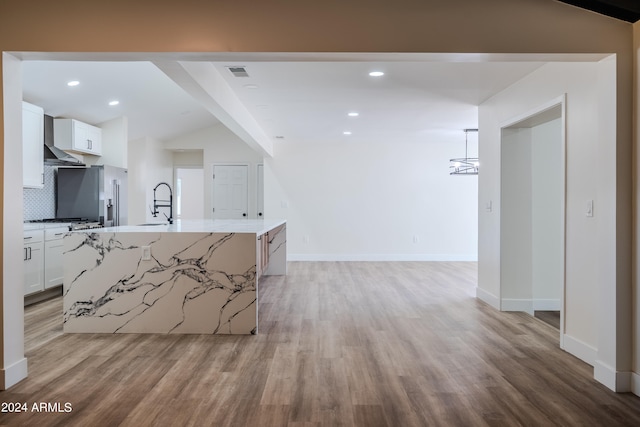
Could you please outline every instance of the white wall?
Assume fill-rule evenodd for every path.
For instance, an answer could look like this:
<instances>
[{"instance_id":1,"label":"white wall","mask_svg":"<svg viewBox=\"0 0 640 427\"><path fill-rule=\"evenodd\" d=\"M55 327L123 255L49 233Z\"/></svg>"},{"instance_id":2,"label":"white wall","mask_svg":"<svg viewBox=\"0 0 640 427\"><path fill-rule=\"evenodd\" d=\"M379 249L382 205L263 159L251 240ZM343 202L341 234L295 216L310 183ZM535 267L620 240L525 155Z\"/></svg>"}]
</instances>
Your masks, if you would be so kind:
<instances>
[{"instance_id":1,"label":"white wall","mask_svg":"<svg viewBox=\"0 0 640 427\"><path fill-rule=\"evenodd\" d=\"M190 167L203 168L203 149L197 149L187 150L181 149L181 151L173 151L173 163L174 167Z\"/></svg>"},{"instance_id":2,"label":"white wall","mask_svg":"<svg viewBox=\"0 0 640 427\"><path fill-rule=\"evenodd\" d=\"M4 343L0 369L0 388L7 388L19 381L27 375L27 360L24 356L24 296L22 270L23 261L21 257L21 250L23 246L22 227L16 226L23 216L22 169L22 112L21 108L22 102L21 68L19 60L8 54L2 53L2 72L4 80L3 91L4 133L5 142L4 147L4 160L3 180L4 184L2 207L3 211L2 254L5 267L2 272L3 288L1 298L4 307L3 317L0 321L4 339ZM14 84L6 84L9 80Z\"/></svg>"},{"instance_id":3,"label":"white wall","mask_svg":"<svg viewBox=\"0 0 640 427\"><path fill-rule=\"evenodd\" d=\"M101 123L97 126L102 129L102 156L96 158L95 164L107 165L124 168L128 168L128 118L123 116L106 122ZM94 156L84 156L85 160L89 157Z\"/></svg>"},{"instance_id":4,"label":"white wall","mask_svg":"<svg viewBox=\"0 0 640 427\"><path fill-rule=\"evenodd\" d=\"M274 147L274 157L265 159L265 214L267 218L287 218L288 251L290 259L321 260L476 260L477 246L477 176L449 176L449 159L464 155L464 133L462 129L454 134L447 133L427 138L420 144L405 143L401 140L360 144L343 141L328 141L324 144L310 145L299 144L294 141L279 142Z\"/></svg>"},{"instance_id":5,"label":"white wall","mask_svg":"<svg viewBox=\"0 0 640 427\"><path fill-rule=\"evenodd\" d=\"M564 169L562 147L562 120L559 118L531 128L532 148L531 152L532 174L532 268L533 310L560 310L561 295L564 278L564 231L563 227L564 219L563 215L564 197Z\"/></svg>"},{"instance_id":6,"label":"white wall","mask_svg":"<svg viewBox=\"0 0 640 427\"><path fill-rule=\"evenodd\" d=\"M485 173L480 176L479 205L483 206L489 200L493 201L493 212L481 211L479 217L479 297L495 304L500 295L500 143L500 128L505 122L531 111L566 93L567 109L566 257L565 349L594 365L603 357L610 368L617 366L615 360L599 351L601 334L598 325L615 323L615 307L600 304L602 287L607 287L609 295L615 295L616 280L615 261L615 238L600 239L602 233L615 235L615 172L615 144L598 143L602 141L615 141L616 137L611 125L615 123L615 101L607 97L599 97L601 86L615 82L615 68L608 59L598 63L554 63L546 65L481 105L479 111L480 141L480 156ZM591 199L595 200L595 216L589 219L585 214L585 202ZM615 336L615 324L607 335ZM611 345L616 353L615 337Z\"/></svg>"},{"instance_id":7,"label":"white wall","mask_svg":"<svg viewBox=\"0 0 640 427\"><path fill-rule=\"evenodd\" d=\"M321 145L307 146L289 142L277 143L274 158L265 159L265 218L287 218L289 259L452 259L475 260L477 252L477 176L449 176L449 158L461 156L464 152L464 131L456 132L434 137L422 144L409 144L399 141L362 145L331 142ZM206 218L211 211L211 176L213 163L249 163L249 209L253 218L256 212L256 167L264 159L221 125L216 125L163 143L165 148L203 149L204 153L204 191ZM475 149L470 139L470 152Z\"/></svg>"},{"instance_id":8,"label":"white wall","mask_svg":"<svg viewBox=\"0 0 640 427\"><path fill-rule=\"evenodd\" d=\"M128 170L128 184L129 224L138 224L152 222L165 221L164 213L168 214L168 209L160 209L161 213L155 219L151 214L153 203L153 190L156 185L161 182L169 183L173 187L173 159L172 152L165 150L162 143L150 138L144 138L129 142L128 151L129 162L131 166Z\"/></svg>"},{"instance_id":9,"label":"white wall","mask_svg":"<svg viewBox=\"0 0 640 427\"><path fill-rule=\"evenodd\" d=\"M502 133L501 155L502 183L500 199L501 203L501 228L500 232L501 246L501 290L502 310L531 311L532 289L532 169L531 155L532 149L530 129L504 129ZM518 301L522 302L529 301L528 306L517 306Z\"/></svg>"}]
</instances>

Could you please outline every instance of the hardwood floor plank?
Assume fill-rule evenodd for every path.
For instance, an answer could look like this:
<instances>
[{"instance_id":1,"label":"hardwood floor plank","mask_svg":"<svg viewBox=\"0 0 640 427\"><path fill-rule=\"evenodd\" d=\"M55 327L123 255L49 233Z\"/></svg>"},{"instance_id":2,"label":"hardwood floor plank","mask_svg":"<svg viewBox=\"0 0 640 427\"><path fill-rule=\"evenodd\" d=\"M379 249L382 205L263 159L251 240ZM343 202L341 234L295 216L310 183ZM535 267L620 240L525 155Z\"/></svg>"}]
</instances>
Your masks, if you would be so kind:
<instances>
[{"instance_id":1,"label":"hardwood floor plank","mask_svg":"<svg viewBox=\"0 0 640 427\"><path fill-rule=\"evenodd\" d=\"M288 276L263 277L259 285L259 335L252 336L100 334L61 334L60 323L61 301L50 301L26 308L25 321L29 378L0 394L1 402L71 403L72 412L0 413L0 425L14 426L233 426L484 426L575 425L640 426L640 397L613 393L593 379L593 368L559 349L558 329L524 313L502 313L475 298L476 263L440 262L290 262Z\"/></svg>"},{"instance_id":2,"label":"hardwood floor plank","mask_svg":"<svg viewBox=\"0 0 640 427\"><path fill-rule=\"evenodd\" d=\"M25 352L27 353L59 336L63 334L62 325L62 317L63 313L62 298L56 297L28 306L25 310Z\"/></svg>"}]
</instances>

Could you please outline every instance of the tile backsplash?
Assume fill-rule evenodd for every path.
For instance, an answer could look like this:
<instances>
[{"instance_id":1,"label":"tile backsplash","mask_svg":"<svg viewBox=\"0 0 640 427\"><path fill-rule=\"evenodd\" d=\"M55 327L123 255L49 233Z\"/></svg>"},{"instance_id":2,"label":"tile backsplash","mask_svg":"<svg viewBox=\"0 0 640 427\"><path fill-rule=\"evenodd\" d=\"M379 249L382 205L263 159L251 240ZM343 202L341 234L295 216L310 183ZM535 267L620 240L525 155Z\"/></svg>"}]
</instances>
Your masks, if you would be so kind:
<instances>
[{"instance_id":1,"label":"tile backsplash","mask_svg":"<svg viewBox=\"0 0 640 427\"><path fill-rule=\"evenodd\" d=\"M56 176L56 167L44 165L44 185L42 189L23 188L24 211L23 216L25 221L38 219L51 218L55 218L56 188L55 182Z\"/></svg>"}]
</instances>

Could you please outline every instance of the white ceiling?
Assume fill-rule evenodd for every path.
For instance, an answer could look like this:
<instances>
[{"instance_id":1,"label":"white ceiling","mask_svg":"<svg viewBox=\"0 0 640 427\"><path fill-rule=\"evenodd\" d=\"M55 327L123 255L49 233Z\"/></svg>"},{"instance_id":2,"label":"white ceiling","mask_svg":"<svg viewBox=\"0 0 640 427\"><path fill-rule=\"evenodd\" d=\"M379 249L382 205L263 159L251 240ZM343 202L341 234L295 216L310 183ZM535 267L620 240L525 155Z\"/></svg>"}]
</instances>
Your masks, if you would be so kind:
<instances>
[{"instance_id":1,"label":"white ceiling","mask_svg":"<svg viewBox=\"0 0 640 427\"><path fill-rule=\"evenodd\" d=\"M396 140L423 142L435 133L455 132L462 139L462 129L477 127L477 106L489 98L542 65L543 61L451 62L412 60L412 56L403 56L401 60L369 61L273 60L243 61L233 60L212 62L215 68L265 133L276 142L281 139L298 143L325 143L346 138L368 142ZM141 61L84 61L24 60L23 65L23 92L25 100L43 107L46 113L55 117L75 118L94 125L121 116L128 118L130 140L148 136L163 141L188 132L210 126L218 121L209 112L151 62ZM225 66L244 66L250 77L234 77ZM367 73L374 69L384 71L384 77L374 78ZM71 88L65 84L70 80L80 80L80 85ZM120 105L109 107L108 101L119 99ZM360 115L354 118L346 114L356 110ZM351 131L352 135L344 136L343 131Z\"/></svg>"}]
</instances>

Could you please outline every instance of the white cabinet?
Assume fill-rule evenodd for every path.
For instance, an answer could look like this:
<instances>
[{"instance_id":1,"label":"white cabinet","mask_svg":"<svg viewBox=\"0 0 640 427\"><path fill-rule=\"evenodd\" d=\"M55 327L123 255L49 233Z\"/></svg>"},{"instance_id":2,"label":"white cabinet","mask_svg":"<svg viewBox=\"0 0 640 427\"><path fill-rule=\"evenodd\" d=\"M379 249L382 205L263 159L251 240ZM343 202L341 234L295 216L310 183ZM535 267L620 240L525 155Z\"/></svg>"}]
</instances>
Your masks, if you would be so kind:
<instances>
[{"instance_id":1,"label":"white cabinet","mask_svg":"<svg viewBox=\"0 0 640 427\"><path fill-rule=\"evenodd\" d=\"M24 285L24 294L27 295L44 290L44 230L32 230L24 232L23 237Z\"/></svg>"},{"instance_id":2,"label":"white cabinet","mask_svg":"<svg viewBox=\"0 0 640 427\"><path fill-rule=\"evenodd\" d=\"M43 188L44 182L44 161L43 157L44 143L44 110L40 107L24 102L22 104L22 136L23 158L23 187L30 188Z\"/></svg>"},{"instance_id":3,"label":"white cabinet","mask_svg":"<svg viewBox=\"0 0 640 427\"><path fill-rule=\"evenodd\" d=\"M55 146L63 150L95 155L101 156L102 152L102 133L100 128L84 123L74 119L54 119L54 142Z\"/></svg>"},{"instance_id":4,"label":"white cabinet","mask_svg":"<svg viewBox=\"0 0 640 427\"><path fill-rule=\"evenodd\" d=\"M45 230L44 257L44 288L46 289L63 284L63 237L68 231L68 227L58 227Z\"/></svg>"}]
</instances>

